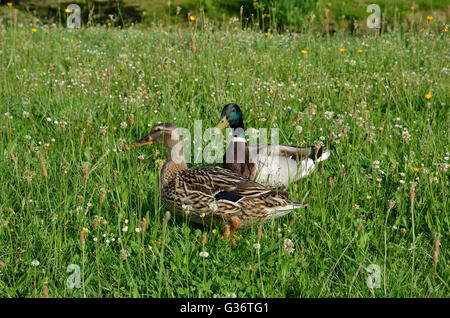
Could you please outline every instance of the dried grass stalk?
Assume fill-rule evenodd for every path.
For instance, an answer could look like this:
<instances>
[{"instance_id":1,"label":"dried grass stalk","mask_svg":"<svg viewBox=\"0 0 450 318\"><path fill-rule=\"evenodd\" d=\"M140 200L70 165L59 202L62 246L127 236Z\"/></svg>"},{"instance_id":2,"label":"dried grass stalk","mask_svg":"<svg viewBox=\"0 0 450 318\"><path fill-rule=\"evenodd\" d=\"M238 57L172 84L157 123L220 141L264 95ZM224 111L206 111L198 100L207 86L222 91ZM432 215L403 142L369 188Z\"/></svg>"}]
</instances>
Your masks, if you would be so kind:
<instances>
[{"instance_id":1,"label":"dried grass stalk","mask_svg":"<svg viewBox=\"0 0 450 318\"><path fill-rule=\"evenodd\" d=\"M44 159L42 154L39 150L38 155L39 153L39 161L41 168L43 174L46 179L48 176L47 170L45 166Z\"/></svg>"}]
</instances>

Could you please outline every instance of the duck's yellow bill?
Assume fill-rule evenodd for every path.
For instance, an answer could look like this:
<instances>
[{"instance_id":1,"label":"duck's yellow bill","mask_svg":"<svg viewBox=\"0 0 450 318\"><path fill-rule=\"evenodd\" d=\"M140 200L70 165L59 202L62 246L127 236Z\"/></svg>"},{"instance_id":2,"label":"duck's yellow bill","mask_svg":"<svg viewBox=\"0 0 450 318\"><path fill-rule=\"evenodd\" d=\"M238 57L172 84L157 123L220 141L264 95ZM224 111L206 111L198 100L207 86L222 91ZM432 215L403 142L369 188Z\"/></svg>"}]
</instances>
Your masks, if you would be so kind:
<instances>
[{"instance_id":1,"label":"duck's yellow bill","mask_svg":"<svg viewBox=\"0 0 450 318\"><path fill-rule=\"evenodd\" d=\"M222 130L228 127L229 125L229 123L226 117L227 116L223 116L223 118L222 116L219 122L215 127L215 129L217 129Z\"/></svg>"},{"instance_id":2,"label":"duck's yellow bill","mask_svg":"<svg viewBox=\"0 0 450 318\"><path fill-rule=\"evenodd\" d=\"M131 147L139 147L147 145L149 145L153 144L153 141L151 137L149 136L147 136L131 144Z\"/></svg>"}]
</instances>

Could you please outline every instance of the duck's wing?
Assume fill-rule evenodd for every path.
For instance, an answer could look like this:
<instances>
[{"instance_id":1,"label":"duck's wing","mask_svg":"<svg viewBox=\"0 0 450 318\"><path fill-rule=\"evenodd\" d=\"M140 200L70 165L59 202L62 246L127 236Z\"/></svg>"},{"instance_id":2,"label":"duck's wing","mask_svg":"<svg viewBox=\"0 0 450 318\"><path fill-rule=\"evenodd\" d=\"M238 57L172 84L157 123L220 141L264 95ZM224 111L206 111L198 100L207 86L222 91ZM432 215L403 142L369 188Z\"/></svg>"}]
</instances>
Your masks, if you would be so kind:
<instances>
[{"instance_id":1,"label":"duck's wing","mask_svg":"<svg viewBox=\"0 0 450 318\"><path fill-rule=\"evenodd\" d=\"M222 192L228 192L240 196L253 197L273 190L255 182L247 179L238 174L222 168L213 166L208 166L206 167L198 167L182 171L179 175L179 184L185 187L187 191L195 191L214 196L218 196ZM281 191L277 191L282 195L287 196L289 192Z\"/></svg>"},{"instance_id":2,"label":"duck's wing","mask_svg":"<svg viewBox=\"0 0 450 318\"><path fill-rule=\"evenodd\" d=\"M241 226L245 226L254 220L264 221L284 215L297 208L305 207L306 205L288 200L288 192L269 188L260 184L244 178L237 174L223 168L212 166L200 167L184 170L178 174L178 187L176 192L177 201L193 207L197 212L207 215L211 214L211 205L216 204L218 209L214 212L217 217L222 217L227 220L236 215L240 218Z\"/></svg>"},{"instance_id":3,"label":"duck's wing","mask_svg":"<svg viewBox=\"0 0 450 318\"><path fill-rule=\"evenodd\" d=\"M280 156L300 161L308 158L313 160L315 162L319 162L325 160L329 157L330 153L328 150L323 149L323 147L309 146L304 146L306 147L288 145L270 144L258 144L256 145L250 145L248 146L250 153L256 157L263 156Z\"/></svg>"}]
</instances>

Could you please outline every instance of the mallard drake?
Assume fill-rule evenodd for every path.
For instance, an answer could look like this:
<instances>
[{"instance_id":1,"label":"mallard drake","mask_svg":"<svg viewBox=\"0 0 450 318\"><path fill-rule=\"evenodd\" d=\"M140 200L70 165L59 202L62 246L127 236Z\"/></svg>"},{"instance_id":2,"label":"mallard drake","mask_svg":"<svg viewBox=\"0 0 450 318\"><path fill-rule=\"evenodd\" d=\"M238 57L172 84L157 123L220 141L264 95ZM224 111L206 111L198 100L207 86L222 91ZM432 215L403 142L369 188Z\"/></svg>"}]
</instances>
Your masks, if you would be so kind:
<instances>
[{"instance_id":1,"label":"mallard drake","mask_svg":"<svg viewBox=\"0 0 450 318\"><path fill-rule=\"evenodd\" d=\"M239 174L248 179L274 187L287 187L290 183L307 176L313 172L317 163L325 160L329 157L330 153L319 146L310 146L304 147L287 145L269 144L263 144L247 145L245 134L243 116L241 109L237 104L226 104L223 109L220 120L215 128L222 131L229 126L231 127L233 136L228 146L225 154L223 158L223 168L227 169Z\"/></svg>"},{"instance_id":2,"label":"mallard drake","mask_svg":"<svg viewBox=\"0 0 450 318\"><path fill-rule=\"evenodd\" d=\"M176 128L173 124L158 124L151 129L150 134L132 144L132 148L155 143L164 145L168 151L168 159L162 168L160 176L161 192L162 201L166 208L182 216L189 215L190 220L197 223L208 225L213 224L229 224L231 233L237 229L283 216L295 209L305 207L305 204L289 201L287 192L268 188L231 171L220 167L208 166L188 168L185 162L182 139Z\"/></svg>"}]
</instances>

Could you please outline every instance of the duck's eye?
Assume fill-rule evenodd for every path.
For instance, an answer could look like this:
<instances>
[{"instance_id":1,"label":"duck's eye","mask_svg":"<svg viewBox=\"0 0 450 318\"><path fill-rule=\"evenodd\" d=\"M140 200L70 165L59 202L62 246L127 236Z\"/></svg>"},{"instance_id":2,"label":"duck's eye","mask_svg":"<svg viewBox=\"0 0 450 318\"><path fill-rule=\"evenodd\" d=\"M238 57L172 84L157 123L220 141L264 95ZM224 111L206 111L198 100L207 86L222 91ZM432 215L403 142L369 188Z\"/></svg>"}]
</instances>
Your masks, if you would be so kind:
<instances>
[{"instance_id":1,"label":"duck's eye","mask_svg":"<svg viewBox=\"0 0 450 318\"><path fill-rule=\"evenodd\" d=\"M236 111L236 109L232 109L232 113L235 113Z\"/></svg>"}]
</instances>

